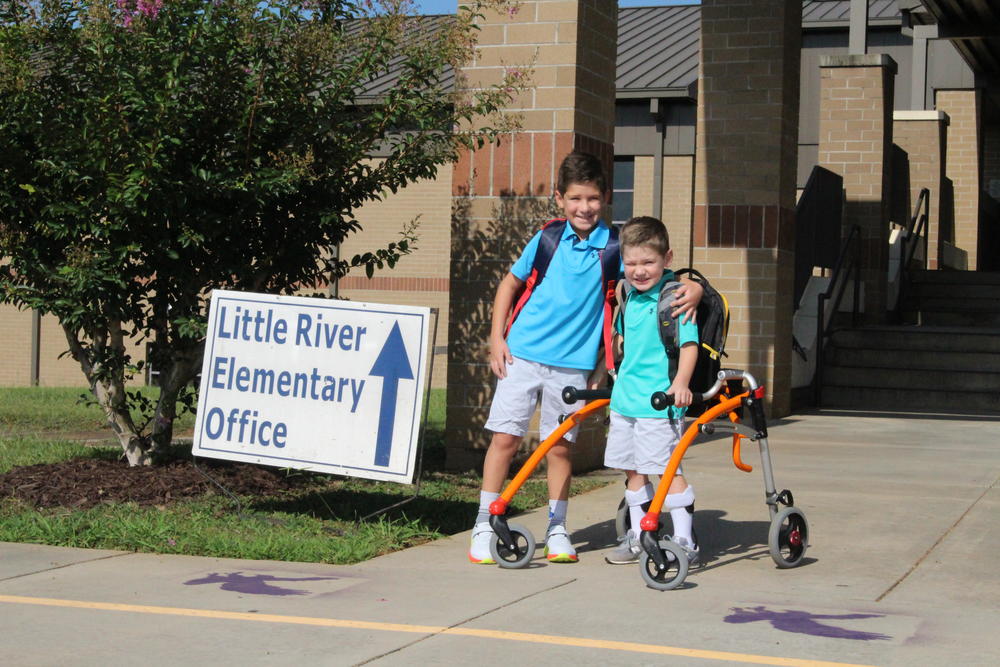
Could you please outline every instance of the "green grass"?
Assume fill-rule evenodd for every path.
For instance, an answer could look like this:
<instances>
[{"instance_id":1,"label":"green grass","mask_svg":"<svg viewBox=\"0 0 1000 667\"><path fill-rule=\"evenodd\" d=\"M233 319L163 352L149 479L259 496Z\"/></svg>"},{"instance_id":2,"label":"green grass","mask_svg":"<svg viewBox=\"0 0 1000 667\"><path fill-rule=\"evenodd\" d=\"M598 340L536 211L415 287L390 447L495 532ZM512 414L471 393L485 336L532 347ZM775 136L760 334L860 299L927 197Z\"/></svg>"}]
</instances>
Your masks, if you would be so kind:
<instances>
[{"instance_id":1,"label":"green grass","mask_svg":"<svg viewBox=\"0 0 1000 667\"><path fill-rule=\"evenodd\" d=\"M239 497L238 504L220 493L158 507L143 507L133 504L103 504L87 510L64 508L37 511L9 498L0 502L0 540L77 547L221 557L350 564L468 529L477 509L481 478L477 474L442 471L445 390L431 391L425 446L425 468L416 498L371 520L358 519L415 495L416 486L288 471L309 477L309 483L298 490L271 497ZM0 475L15 467L87 457L118 458L120 451L114 447L91 447L52 435L60 430L70 433L89 431L101 424L97 407L76 405L79 389L0 389ZM548 493L543 475L528 480L513 499L513 514L546 504ZM606 479L574 478L572 492L577 494L606 484ZM190 449L175 447L174 456L189 456Z\"/></svg>"},{"instance_id":2,"label":"green grass","mask_svg":"<svg viewBox=\"0 0 1000 667\"><path fill-rule=\"evenodd\" d=\"M117 457L117 451L111 449L89 447L77 442L28 436L26 437L0 437L0 475L15 467L46 463L54 463L76 458L105 457Z\"/></svg>"},{"instance_id":3,"label":"green grass","mask_svg":"<svg viewBox=\"0 0 1000 667\"><path fill-rule=\"evenodd\" d=\"M111 438L111 432L101 409L95 404L88 404L82 397L91 395L86 387L9 387L0 389L0 435L18 435L44 433L89 433L105 430ZM188 430L194 425L194 416L186 413L175 422L175 432ZM143 386L137 389L146 397L154 401L158 393L158 388Z\"/></svg>"},{"instance_id":4,"label":"green grass","mask_svg":"<svg viewBox=\"0 0 1000 667\"><path fill-rule=\"evenodd\" d=\"M242 507L236 507L228 498L218 495L159 508L125 504L106 504L82 511L63 508L40 511L23 507L10 498L0 504L0 541L158 553L236 558L350 564L468 529L478 501L479 479L474 476L431 472L415 500L385 515L361 523L354 519L412 495L412 487L354 480L334 480L320 488L281 498L241 498ZM515 513L544 504L547 494L544 480L530 480L515 498ZM588 479L574 482L575 490L595 488L603 483Z\"/></svg>"}]
</instances>

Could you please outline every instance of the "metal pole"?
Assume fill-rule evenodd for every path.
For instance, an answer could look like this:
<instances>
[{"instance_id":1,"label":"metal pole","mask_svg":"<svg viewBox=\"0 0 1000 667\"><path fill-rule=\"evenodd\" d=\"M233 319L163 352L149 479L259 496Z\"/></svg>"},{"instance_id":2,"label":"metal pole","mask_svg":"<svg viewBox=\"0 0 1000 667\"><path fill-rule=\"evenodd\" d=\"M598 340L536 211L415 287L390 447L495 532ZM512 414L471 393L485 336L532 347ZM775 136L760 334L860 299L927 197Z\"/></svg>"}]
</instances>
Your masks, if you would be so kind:
<instances>
[{"instance_id":1,"label":"metal pole","mask_svg":"<svg viewBox=\"0 0 1000 667\"><path fill-rule=\"evenodd\" d=\"M863 55L867 53L868 4L868 0L851 0L849 19L849 55Z\"/></svg>"},{"instance_id":2,"label":"metal pole","mask_svg":"<svg viewBox=\"0 0 1000 667\"><path fill-rule=\"evenodd\" d=\"M41 313L37 310L32 310L31 337L30 368L30 386L39 386L40 382L40 346L41 324Z\"/></svg>"}]
</instances>

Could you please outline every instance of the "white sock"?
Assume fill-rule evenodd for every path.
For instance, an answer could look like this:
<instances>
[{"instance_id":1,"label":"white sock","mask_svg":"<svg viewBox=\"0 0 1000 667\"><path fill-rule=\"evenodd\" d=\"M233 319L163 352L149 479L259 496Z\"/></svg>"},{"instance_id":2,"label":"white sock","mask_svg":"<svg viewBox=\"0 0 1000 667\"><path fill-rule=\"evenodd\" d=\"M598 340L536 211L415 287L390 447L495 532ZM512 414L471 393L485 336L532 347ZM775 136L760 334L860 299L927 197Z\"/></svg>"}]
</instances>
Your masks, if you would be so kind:
<instances>
[{"instance_id":1,"label":"white sock","mask_svg":"<svg viewBox=\"0 0 1000 667\"><path fill-rule=\"evenodd\" d=\"M548 531L558 525L565 525L568 506L568 500L549 499L549 520Z\"/></svg>"},{"instance_id":2,"label":"white sock","mask_svg":"<svg viewBox=\"0 0 1000 667\"><path fill-rule=\"evenodd\" d=\"M688 486L683 493L672 494L668 494L666 498L666 503L669 508L674 530L674 537L679 538L684 538L688 543L693 545L692 528L693 523L692 514L688 512L688 506L692 505L694 501L694 496L693 487Z\"/></svg>"},{"instance_id":3,"label":"white sock","mask_svg":"<svg viewBox=\"0 0 1000 667\"><path fill-rule=\"evenodd\" d=\"M637 490L633 491L626 489L625 494L625 498L629 508L631 528L629 532L636 538L641 532L640 524L641 520L645 515L645 511L641 506L652 500L653 494L653 487L650 483Z\"/></svg>"},{"instance_id":4,"label":"white sock","mask_svg":"<svg viewBox=\"0 0 1000 667\"><path fill-rule=\"evenodd\" d=\"M500 494L495 492L491 492L481 491L479 508L476 520L476 523L488 522L490 517L489 507L491 503L499 498Z\"/></svg>"}]
</instances>

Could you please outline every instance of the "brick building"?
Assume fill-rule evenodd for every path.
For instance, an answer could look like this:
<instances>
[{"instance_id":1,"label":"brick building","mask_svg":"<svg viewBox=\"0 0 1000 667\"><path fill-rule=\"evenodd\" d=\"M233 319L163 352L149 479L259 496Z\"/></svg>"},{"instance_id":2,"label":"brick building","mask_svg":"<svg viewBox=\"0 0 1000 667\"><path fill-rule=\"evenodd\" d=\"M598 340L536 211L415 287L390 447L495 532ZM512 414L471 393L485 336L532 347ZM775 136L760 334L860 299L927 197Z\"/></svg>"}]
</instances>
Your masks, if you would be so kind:
<instances>
[{"instance_id":1,"label":"brick building","mask_svg":"<svg viewBox=\"0 0 1000 667\"><path fill-rule=\"evenodd\" d=\"M1000 256L993 247L996 199L1000 197L1000 92L979 48L991 48L991 39L963 40L970 18L954 14L955 1L877 0L871 1L704 0L700 6L618 9L608 0L525 0L516 14L488 17L482 28L479 58L464 71L468 85L490 80L498 68L534 59L533 89L517 101L523 129L441 171L437 180L420 182L358 213L365 232L342 247L343 254L393 240L404 222L420 213L419 250L373 280L350 276L338 285L339 294L356 300L433 306L440 316L433 384L448 388L448 456L452 467L477 467L487 440L480 430L493 388L484 353L494 288L541 220L550 213L555 169L565 153L577 147L601 156L614 176L613 221L644 213L662 217L669 227L678 264L699 267L729 296L733 313L728 364L748 368L768 386L771 411L781 416L792 410L792 330L797 198L817 164L843 177L844 215L863 229L865 316L878 321L890 297L885 278L891 227L903 225L922 187L929 188L928 268L996 270ZM57 323L0 305L0 385L80 385L83 377L71 358L56 359L64 347ZM582 439L578 464L589 468L601 460L600 424ZM1000 26L1000 12L981 16ZM867 3L867 17L850 11Z\"/></svg>"}]
</instances>

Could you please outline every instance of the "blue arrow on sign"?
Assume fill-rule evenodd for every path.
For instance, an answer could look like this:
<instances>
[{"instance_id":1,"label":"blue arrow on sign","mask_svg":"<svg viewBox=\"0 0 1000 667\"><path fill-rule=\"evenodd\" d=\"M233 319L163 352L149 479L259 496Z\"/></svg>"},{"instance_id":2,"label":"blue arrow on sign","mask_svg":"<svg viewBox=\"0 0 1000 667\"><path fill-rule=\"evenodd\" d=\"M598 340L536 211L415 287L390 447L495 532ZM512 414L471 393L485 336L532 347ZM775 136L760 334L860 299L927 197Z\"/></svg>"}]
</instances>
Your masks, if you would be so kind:
<instances>
[{"instance_id":1,"label":"blue arrow on sign","mask_svg":"<svg viewBox=\"0 0 1000 667\"><path fill-rule=\"evenodd\" d=\"M406 351L399 325L397 320L391 330L384 345L372 367L370 375L383 377L383 389L381 398L374 464L380 466L389 466L396 409L398 384L400 379L413 379L413 372Z\"/></svg>"}]
</instances>

